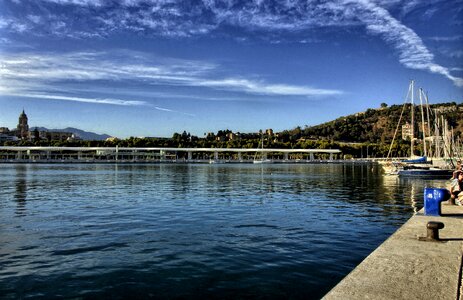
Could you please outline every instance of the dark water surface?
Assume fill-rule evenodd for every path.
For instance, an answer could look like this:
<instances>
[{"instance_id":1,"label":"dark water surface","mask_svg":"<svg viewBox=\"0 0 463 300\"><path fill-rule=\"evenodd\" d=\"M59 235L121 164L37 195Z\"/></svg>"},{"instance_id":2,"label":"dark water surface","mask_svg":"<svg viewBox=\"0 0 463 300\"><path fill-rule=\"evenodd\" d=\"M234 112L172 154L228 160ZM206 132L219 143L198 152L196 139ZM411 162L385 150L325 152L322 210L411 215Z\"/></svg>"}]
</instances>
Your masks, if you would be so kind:
<instances>
[{"instance_id":1,"label":"dark water surface","mask_svg":"<svg viewBox=\"0 0 463 300\"><path fill-rule=\"evenodd\" d=\"M392 233L422 207L423 187L428 186L445 187L446 181L407 180L379 175L379 167L372 165L161 165L60 164L46 165L8 164L0 166L0 297L8 299L25 298L105 298L118 299L133 298L182 299L186 298L249 299L289 298L296 299L317 299L325 294Z\"/></svg>"}]
</instances>

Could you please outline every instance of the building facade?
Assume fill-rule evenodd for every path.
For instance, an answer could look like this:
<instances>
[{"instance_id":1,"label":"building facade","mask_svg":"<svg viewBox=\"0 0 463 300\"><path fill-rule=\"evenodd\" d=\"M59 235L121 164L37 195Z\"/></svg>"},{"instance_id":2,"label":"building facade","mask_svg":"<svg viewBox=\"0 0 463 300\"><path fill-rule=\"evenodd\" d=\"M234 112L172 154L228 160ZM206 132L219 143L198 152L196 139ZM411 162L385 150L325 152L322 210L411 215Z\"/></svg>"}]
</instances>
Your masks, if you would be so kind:
<instances>
[{"instance_id":1,"label":"building facade","mask_svg":"<svg viewBox=\"0 0 463 300\"><path fill-rule=\"evenodd\" d=\"M19 117L19 119L16 131L16 136L20 139L28 139L29 135L29 131L28 120L27 116L23 110Z\"/></svg>"},{"instance_id":2,"label":"building facade","mask_svg":"<svg viewBox=\"0 0 463 300\"><path fill-rule=\"evenodd\" d=\"M10 130L6 127L0 127L0 142L11 141L24 140L33 141L48 140L71 141L80 140L80 138L71 132L51 131L39 131L38 128L33 128L30 130L28 122L28 118L23 108L23 112L19 115L18 126L14 129Z\"/></svg>"},{"instance_id":3,"label":"building facade","mask_svg":"<svg viewBox=\"0 0 463 300\"><path fill-rule=\"evenodd\" d=\"M402 125L402 139L405 140L411 140L411 139L413 136L412 128L411 124L407 123L404 125Z\"/></svg>"}]
</instances>

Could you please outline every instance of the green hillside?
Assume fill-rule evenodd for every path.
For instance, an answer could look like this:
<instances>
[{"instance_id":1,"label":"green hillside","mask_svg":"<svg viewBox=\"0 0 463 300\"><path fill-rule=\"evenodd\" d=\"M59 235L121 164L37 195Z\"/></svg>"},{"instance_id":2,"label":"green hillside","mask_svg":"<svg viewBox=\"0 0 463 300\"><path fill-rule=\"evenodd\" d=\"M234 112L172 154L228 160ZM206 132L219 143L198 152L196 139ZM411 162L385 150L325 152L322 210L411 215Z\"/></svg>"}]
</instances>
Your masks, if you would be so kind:
<instances>
[{"instance_id":1,"label":"green hillside","mask_svg":"<svg viewBox=\"0 0 463 300\"><path fill-rule=\"evenodd\" d=\"M368 109L367 111L339 118L333 121L310 127L305 127L301 132L301 137L308 139L326 139L339 142L376 143L390 143L392 139L400 118L401 112L404 111L401 122L401 125L411 121L411 108L408 104L404 110L402 105L394 105L389 107L384 107L377 109ZM430 123L433 124L436 116L441 116L448 121L449 126L453 127L455 135L462 137L463 129L463 104L449 103L430 105ZM415 106L415 119L416 124L421 123L421 112L420 107ZM416 126L416 137L421 130L420 126ZM398 136L400 138L401 128L399 128Z\"/></svg>"}]
</instances>

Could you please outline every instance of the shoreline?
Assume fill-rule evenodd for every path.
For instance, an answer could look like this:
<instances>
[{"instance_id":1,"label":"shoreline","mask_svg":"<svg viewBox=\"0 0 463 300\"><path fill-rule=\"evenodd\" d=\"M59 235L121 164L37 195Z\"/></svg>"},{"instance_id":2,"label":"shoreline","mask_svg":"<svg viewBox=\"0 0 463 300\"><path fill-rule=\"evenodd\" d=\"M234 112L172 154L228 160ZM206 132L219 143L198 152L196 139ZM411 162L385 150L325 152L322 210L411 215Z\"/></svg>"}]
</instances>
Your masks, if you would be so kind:
<instances>
[{"instance_id":1,"label":"shoreline","mask_svg":"<svg viewBox=\"0 0 463 300\"><path fill-rule=\"evenodd\" d=\"M213 164L221 165L226 164L253 164L253 160L244 160L240 161L234 160L223 160L215 161L207 159L202 160L196 159L189 160L185 159L173 160L91 160L79 159L57 160L41 160L19 159L14 159L10 160L0 160L0 164ZM355 164L376 164L376 162L369 160L362 160L357 160L282 160L273 160L268 163L260 163L265 165L278 164L344 164L348 163Z\"/></svg>"}]
</instances>

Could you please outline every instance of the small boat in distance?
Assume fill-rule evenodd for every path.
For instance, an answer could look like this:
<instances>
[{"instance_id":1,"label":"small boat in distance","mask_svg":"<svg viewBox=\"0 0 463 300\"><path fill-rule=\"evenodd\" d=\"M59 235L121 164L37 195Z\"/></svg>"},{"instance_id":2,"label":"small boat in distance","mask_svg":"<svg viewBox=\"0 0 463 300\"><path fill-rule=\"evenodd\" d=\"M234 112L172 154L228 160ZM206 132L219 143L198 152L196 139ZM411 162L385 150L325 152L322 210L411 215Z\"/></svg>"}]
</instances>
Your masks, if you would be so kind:
<instances>
[{"instance_id":1,"label":"small boat in distance","mask_svg":"<svg viewBox=\"0 0 463 300\"><path fill-rule=\"evenodd\" d=\"M399 176L414 177L418 177L422 178L426 177L437 178L451 178L453 174L452 170L433 168L432 167L427 169L425 168L411 168L409 169L405 168L401 170L397 171Z\"/></svg>"},{"instance_id":2,"label":"small boat in distance","mask_svg":"<svg viewBox=\"0 0 463 300\"><path fill-rule=\"evenodd\" d=\"M273 161L269 159L262 159L258 160L253 160L253 163L256 164L269 164L273 163Z\"/></svg>"},{"instance_id":3,"label":"small boat in distance","mask_svg":"<svg viewBox=\"0 0 463 300\"><path fill-rule=\"evenodd\" d=\"M227 163L227 161L216 159L210 159L209 162L209 164L223 164Z\"/></svg>"},{"instance_id":4,"label":"small boat in distance","mask_svg":"<svg viewBox=\"0 0 463 300\"><path fill-rule=\"evenodd\" d=\"M260 150L261 155L260 158L257 158L258 152L260 151L257 151L254 157L253 163L256 164L269 164L273 163L273 161L269 159L267 159L265 154L263 150L264 148L264 143L263 134L262 130L260 130L261 138L260 147L261 145L261 152ZM258 146L259 148L259 145Z\"/></svg>"}]
</instances>

